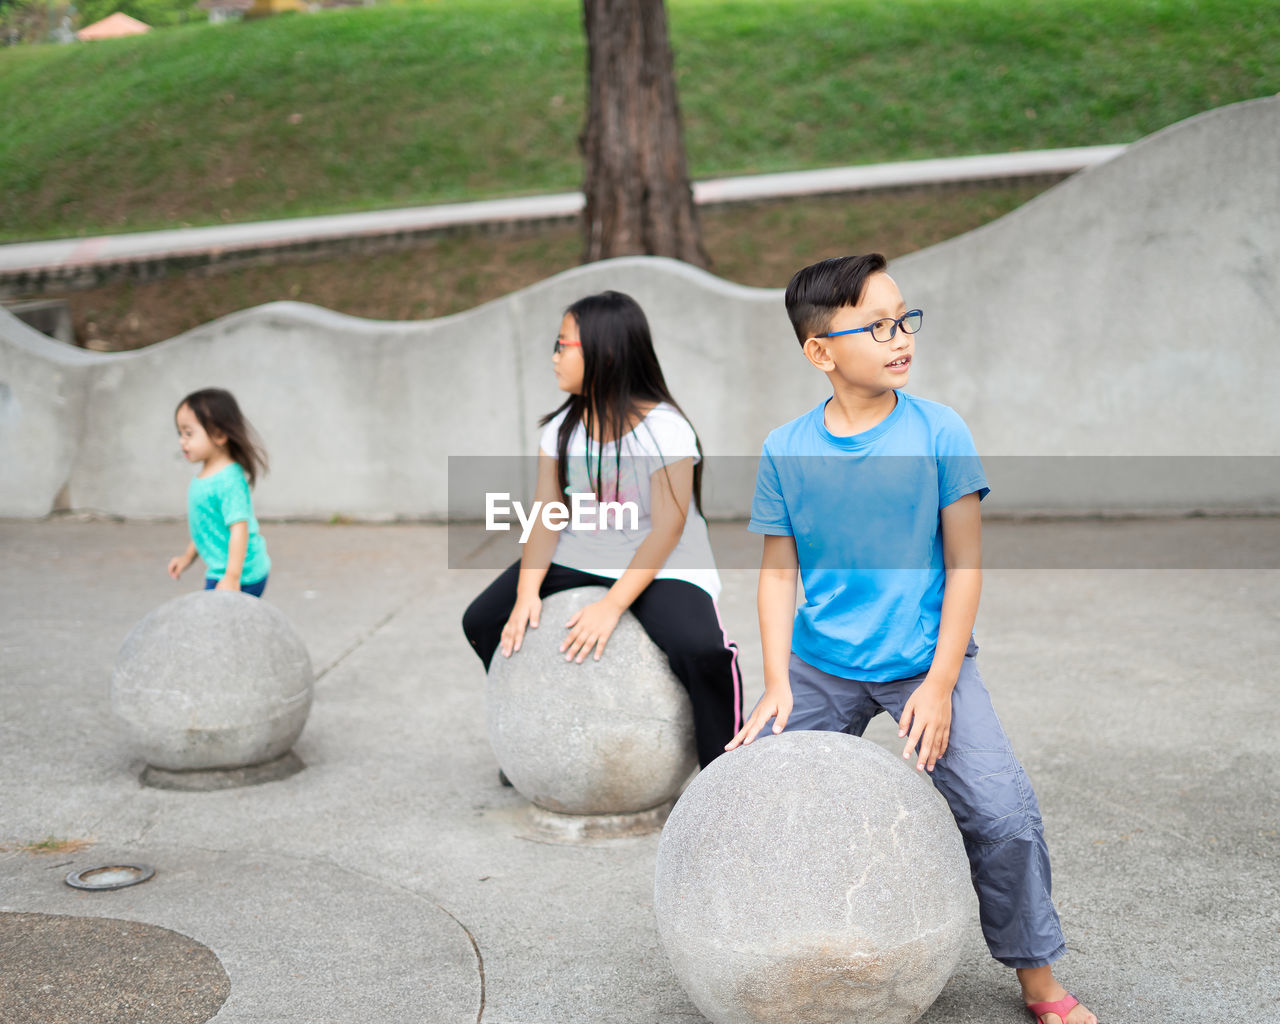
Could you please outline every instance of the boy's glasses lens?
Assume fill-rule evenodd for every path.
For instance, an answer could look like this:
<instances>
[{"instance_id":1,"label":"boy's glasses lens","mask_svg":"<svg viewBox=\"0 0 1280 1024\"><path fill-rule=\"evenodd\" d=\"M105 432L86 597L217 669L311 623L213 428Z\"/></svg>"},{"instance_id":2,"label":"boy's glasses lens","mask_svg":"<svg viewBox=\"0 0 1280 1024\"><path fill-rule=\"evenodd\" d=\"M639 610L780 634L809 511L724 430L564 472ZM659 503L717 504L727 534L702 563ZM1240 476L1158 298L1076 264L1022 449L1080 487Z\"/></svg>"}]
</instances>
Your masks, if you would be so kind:
<instances>
[{"instance_id":1,"label":"boy's glasses lens","mask_svg":"<svg viewBox=\"0 0 1280 1024\"><path fill-rule=\"evenodd\" d=\"M872 324L871 329L872 336L876 342L887 342L892 339L896 331L897 321L890 318L886 318L877 321Z\"/></svg>"},{"instance_id":2,"label":"boy's glasses lens","mask_svg":"<svg viewBox=\"0 0 1280 1024\"><path fill-rule=\"evenodd\" d=\"M871 327L872 337L878 342L884 343L892 340L899 326L908 334L915 334L921 325L923 314L921 310L912 310L905 314L900 319L885 318L875 322Z\"/></svg>"}]
</instances>

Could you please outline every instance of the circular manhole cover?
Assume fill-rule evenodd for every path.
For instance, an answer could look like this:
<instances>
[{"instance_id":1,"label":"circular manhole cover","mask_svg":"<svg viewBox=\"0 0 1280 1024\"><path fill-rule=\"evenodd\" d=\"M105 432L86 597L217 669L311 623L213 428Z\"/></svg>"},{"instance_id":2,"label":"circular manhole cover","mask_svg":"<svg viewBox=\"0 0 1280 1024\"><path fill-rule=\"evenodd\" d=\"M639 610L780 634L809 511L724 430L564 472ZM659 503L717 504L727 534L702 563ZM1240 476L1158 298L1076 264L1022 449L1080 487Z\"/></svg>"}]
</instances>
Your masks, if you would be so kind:
<instances>
[{"instance_id":1,"label":"circular manhole cover","mask_svg":"<svg viewBox=\"0 0 1280 1024\"><path fill-rule=\"evenodd\" d=\"M147 865L123 864L125 865L104 865L71 872L66 878L66 884L78 889L103 891L118 889L145 882L155 875L155 869Z\"/></svg>"}]
</instances>

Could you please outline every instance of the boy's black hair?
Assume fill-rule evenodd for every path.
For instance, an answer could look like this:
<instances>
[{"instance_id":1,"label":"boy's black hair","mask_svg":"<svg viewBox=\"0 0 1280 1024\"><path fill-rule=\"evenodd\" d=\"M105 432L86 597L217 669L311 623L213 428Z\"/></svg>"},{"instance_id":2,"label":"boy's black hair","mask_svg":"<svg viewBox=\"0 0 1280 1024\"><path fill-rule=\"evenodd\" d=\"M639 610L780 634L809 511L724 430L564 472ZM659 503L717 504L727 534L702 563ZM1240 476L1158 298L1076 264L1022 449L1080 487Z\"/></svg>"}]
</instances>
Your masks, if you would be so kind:
<instances>
[{"instance_id":1,"label":"boy's black hair","mask_svg":"<svg viewBox=\"0 0 1280 1024\"><path fill-rule=\"evenodd\" d=\"M785 302L788 314L801 347L808 338L825 332L837 310L844 306L856 306L861 299L870 275L886 270L887 261L881 253L870 253L865 255L830 258L803 268L794 275L785 291Z\"/></svg>"},{"instance_id":2,"label":"boy's black hair","mask_svg":"<svg viewBox=\"0 0 1280 1024\"><path fill-rule=\"evenodd\" d=\"M182 399L175 408L175 415L184 405L189 408L207 434L220 433L225 436L228 453L243 469L250 487L254 485L259 475L266 472L268 464L266 454L252 427L242 413L233 395L224 389L207 388L193 392Z\"/></svg>"}]
</instances>

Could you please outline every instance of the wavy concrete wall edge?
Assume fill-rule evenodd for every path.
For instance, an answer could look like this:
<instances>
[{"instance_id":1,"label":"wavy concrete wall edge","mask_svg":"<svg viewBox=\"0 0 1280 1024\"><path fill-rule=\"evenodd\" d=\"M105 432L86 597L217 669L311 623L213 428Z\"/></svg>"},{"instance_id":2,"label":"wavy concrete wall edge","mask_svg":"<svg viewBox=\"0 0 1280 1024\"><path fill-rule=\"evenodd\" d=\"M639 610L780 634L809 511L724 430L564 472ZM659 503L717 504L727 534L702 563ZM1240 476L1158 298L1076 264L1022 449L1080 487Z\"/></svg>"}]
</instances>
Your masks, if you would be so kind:
<instances>
[{"instance_id":1,"label":"wavy concrete wall edge","mask_svg":"<svg viewBox=\"0 0 1280 1024\"><path fill-rule=\"evenodd\" d=\"M260 489L259 507L266 516L440 517L447 513L448 457L530 453L536 449L536 417L559 404L544 352L564 306L580 295L612 286L633 293L648 311L667 376L711 454L752 456L768 427L798 414L822 396L825 383L800 357L782 311L780 290L745 287L672 260L635 257L574 268L500 299L449 317L411 323L367 320L304 304L280 301L229 315L139 352L99 355L61 346L0 311L0 516L44 516L56 503L125 516L180 515L185 475L169 430L173 402L193 387L220 384L234 389L269 442L275 468ZM1071 321L1069 313L1045 308L1076 301L1048 284L1079 269L1034 266L1093 252L1132 257L1122 240L1163 224L1147 246L1184 244L1205 183L1178 171L1183 163L1202 175L1222 175L1207 150L1253 145L1280 116L1280 99L1267 98L1200 114L1136 143L1114 160L1082 172L996 222L895 262L893 274L931 309L911 390L953 404L969 419L983 452L1019 455L1263 455L1280 453L1280 424L1258 416L1247 447L1168 427L1161 417L1155 436L1130 429L1150 399L1132 379L1071 379L1069 363L1106 355L1106 348L1081 350L1073 324L1021 351L1058 375L1038 382L1036 366L1013 375L990 365L991 332L971 324L985 288L1002 304L1012 292L1026 296L1023 316ZM1268 186L1258 168L1231 167L1206 205L1234 206L1209 218L1229 263L1273 256L1253 235L1270 227L1260 212ZM1177 495L1136 493L1053 498L1060 507L1177 505ZM1164 354L1193 385L1203 380L1193 339ZM1234 488L1227 505L1265 506L1276 497L1265 488ZM1098 429L1126 401L1134 413L1125 430ZM1276 296L1264 290L1247 314L1261 321ZM1080 393L1055 416L1043 412L1072 387ZM728 493L719 514L742 513ZM1170 195L1142 195L1156 179ZM1273 367L1259 354L1258 380Z\"/></svg>"}]
</instances>

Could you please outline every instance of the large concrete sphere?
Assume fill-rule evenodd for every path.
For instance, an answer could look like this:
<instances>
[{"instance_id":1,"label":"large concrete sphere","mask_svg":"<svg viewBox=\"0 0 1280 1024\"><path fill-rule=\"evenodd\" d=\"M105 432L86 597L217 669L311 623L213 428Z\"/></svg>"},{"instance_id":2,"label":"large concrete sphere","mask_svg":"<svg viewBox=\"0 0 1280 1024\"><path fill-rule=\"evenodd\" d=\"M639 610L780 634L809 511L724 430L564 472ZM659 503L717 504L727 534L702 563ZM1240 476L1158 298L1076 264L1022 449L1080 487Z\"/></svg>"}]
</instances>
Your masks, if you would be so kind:
<instances>
[{"instance_id":1,"label":"large concrete sphere","mask_svg":"<svg viewBox=\"0 0 1280 1024\"><path fill-rule=\"evenodd\" d=\"M961 839L948 808L929 783L876 744L846 734L802 731L767 737L716 759L687 789L671 813L661 837L656 870L655 909L660 936L678 978L697 1008L714 1024L863 1024L911 1024L931 1005L955 969L974 900Z\"/></svg>"},{"instance_id":2,"label":"large concrete sphere","mask_svg":"<svg viewBox=\"0 0 1280 1024\"><path fill-rule=\"evenodd\" d=\"M127 636L117 659L111 683L111 709L122 720L138 752L152 766L173 771L237 768L268 762L287 753L302 730L311 705L313 674L307 649L285 616L272 605L246 594L229 591L199 591L171 600L148 614Z\"/></svg>"},{"instance_id":3,"label":"large concrete sphere","mask_svg":"<svg viewBox=\"0 0 1280 1024\"><path fill-rule=\"evenodd\" d=\"M600 661L568 662L558 649L566 634L563 624L580 608L601 598L607 591L601 587L585 587L559 593L543 599L539 629L527 630L520 650L507 659L498 651L490 665L486 693L489 738L497 759L516 789L536 805L561 814L595 815L632 814L672 801L696 766L691 701L663 655L630 612L624 613Z\"/></svg>"}]
</instances>

